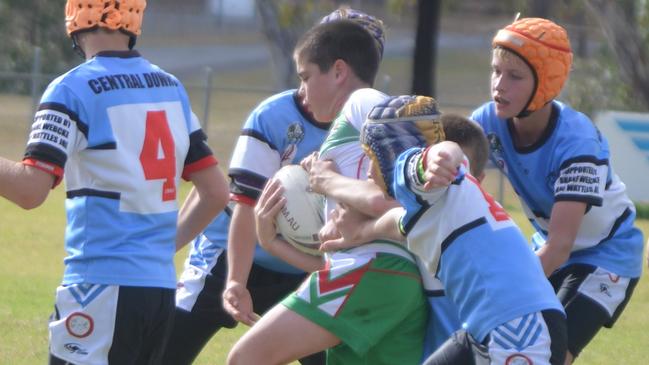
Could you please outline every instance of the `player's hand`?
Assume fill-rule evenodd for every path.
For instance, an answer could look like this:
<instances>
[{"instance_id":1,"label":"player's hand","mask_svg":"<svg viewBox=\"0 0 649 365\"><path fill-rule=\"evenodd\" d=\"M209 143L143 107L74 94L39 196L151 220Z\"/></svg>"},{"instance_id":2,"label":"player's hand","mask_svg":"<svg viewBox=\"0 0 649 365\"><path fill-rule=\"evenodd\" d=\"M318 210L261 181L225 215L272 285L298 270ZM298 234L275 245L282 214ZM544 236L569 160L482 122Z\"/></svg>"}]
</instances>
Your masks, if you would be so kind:
<instances>
[{"instance_id":1,"label":"player's hand","mask_svg":"<svg viewBox=\"0 0 649 365\"><path fill-rule=\"evenodd\" d=\"M319 157L319 153L316 151L310 154L304 158L300 161L300 165L308 172L310 171L313 161L317 161Z\"/></svg>"},{"instance_id":2,"label":"player's hand","mask_svg":"<svg viewBox=\"0 0 649 365\"><path fill-rule=\"evenodd\" d=\"M254 313L251 296L246 286L240 283L232 281L228 281L225 289L222 295L224 310L236 320L249 326L254 325L259 318L258 314Z\"/></svg>"},{"instance_id":3,"label":"player's hand","mask_svg":"<svg viewBox=\"0 0 649 365\"><path fill-rule=\"evenodd\" d=\"M257 237L259 242L262 247L270 245L277 235L277 229L275 225L275 219L277 215L286 202L280 180L273 179L268 181L254 208L254 213Z\"/></svg>"},{"instance_id":4,"label":"player's hand","mask_svg":"<svg viewBox=\"0 0 649 365\"><path fill-rule=\"evenodd\" d=\"M321 242L320 250L326 252L341 250L359 246L364 243L371 241L375 238L367 235L370 230L365 228L372 226L373 219L355 209L349 208L339 203L335 210L330 214L330 218L322 229L319 234Z\"/></svg>"},{"instance_id":5,"label":"player's hand","mask_svg":"<svg viewBox=\"0 0 649 365\"><path fill-rule=\"evenodd\" d=\"M325 185L330 178L335 174L339 174L337 165L331 160L321 160L317 159L312 161L310 167L307 171L309 172L309 181L310 187L312 191L317 193L326 195L326 189Z\"/></svg>"},{"instance_id":6,"label":"player's hand","mask_svg":"<svg viewBox=\"0 0 649 365\"><path fill-rule=\"evenodd\" d=\"M436 188L445 187L449 185L455 180L459 167L463 160L463 153L460 147L455 142L444 141L430 147L422 158L426 159L424 162L426 167L424 173L424 177L426 181L424 185L424 190L430 190Z\"/></svg>"},{"instance_id":7,"label":"player's hand","mask_svg":"<svg viewBox=\"0 0 649 365\"><path fill-rule=\"evenodd\" d=\"M330 211L329 218L325 223L318 233L318 237L321 242L325 242L330 240L334 240L340 238L341 236L336 227L333 217L336 213L336 209Z\"/></svg>"}]
</instances>

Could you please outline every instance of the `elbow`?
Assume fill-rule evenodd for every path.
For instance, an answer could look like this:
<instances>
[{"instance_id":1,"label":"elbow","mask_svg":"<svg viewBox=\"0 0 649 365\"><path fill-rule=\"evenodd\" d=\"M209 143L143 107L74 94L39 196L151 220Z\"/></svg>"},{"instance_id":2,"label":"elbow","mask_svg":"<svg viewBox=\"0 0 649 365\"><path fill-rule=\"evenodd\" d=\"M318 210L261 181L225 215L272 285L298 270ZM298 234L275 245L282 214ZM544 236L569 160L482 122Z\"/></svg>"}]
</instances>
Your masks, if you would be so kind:
<instances>
[{"instance_id":1,"label":"elbow","mask_svg":"<svg viewBox=\"0 0 649 365\"><path fill-rule=\"evenodd\" d=\"M47 194L35 194L25 193L27 194L22 194L14 198L14 203L23 209L27 210L31 210L36 208L42 205L46 198Z\"/></svg>"},{"instance_id":2,"label":"elbow","mask_svg":"<svg viewBox=\"0 0 649 365\"><path fill-rule=\"evenodd\" d=\"M223 210L226 206L229 200L229 191L227 185L222 185L220 184L211 188L205 193L207 193L205 197L206 201L210 202L210 205L214 211L218 213Z\"/></svg>"}]
</instances>

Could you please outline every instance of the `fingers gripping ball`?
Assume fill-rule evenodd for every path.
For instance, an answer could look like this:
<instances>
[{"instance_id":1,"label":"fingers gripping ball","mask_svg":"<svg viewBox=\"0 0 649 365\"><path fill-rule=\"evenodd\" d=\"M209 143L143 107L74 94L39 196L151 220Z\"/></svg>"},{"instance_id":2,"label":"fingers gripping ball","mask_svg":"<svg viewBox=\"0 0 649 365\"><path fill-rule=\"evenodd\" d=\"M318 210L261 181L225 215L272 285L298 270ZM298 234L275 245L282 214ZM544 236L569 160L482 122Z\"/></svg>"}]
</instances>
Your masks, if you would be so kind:
<instances>
[{"instance_id":1,"label":"fingers gripping ball","mask_svg":"<svg viewBox=\"0 0 649 365\"><path fill-rule=\"evenodd\" d=\"M372 160L376 172L375 176L376 182L391 196L395 196L392 188L394 164L399 155L406 150L413 147L422 147L440 142L445 139L443 128L439 119L440 115L435 99L430 97L410 95L403 95L389 98L371 110L361 132L361 141L364 151Z\"/></svg>"},{"instance_id":2,"label":"fingers gripping ball","mask_svg":"<svg viewBox=\"0 0 649 365\"><path fill-rule=\"evenodd\" d=\"M308 174L300 165L288 165L283 167L275 174L275 178L279 180L283 186L286 203L276 217L276 224L278 231L286 241L301 251L314 255L320 255L318 233L324 224L324 196L310 191Z\"/></svg>"}]
</instances>

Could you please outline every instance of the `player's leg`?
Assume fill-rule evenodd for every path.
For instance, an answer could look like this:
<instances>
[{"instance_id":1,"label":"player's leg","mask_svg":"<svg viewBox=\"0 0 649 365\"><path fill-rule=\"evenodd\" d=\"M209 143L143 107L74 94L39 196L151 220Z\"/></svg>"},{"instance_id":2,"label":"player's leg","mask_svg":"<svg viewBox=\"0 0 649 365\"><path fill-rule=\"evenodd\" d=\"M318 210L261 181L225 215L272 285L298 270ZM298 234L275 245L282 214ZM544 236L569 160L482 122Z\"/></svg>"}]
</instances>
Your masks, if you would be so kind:
<instances>
[{"instance_id":1,"label":"player's leg","mask_svg":"<svg viewBox=\"0 0 649 365\"><path fill-rule=\"evenodd\" d=\"M229 353L228 360L228 365L284 364L339 344L340 340L335 335L282 305L279 304L266 313L245 335L240 338Z\"/></svg>"},{"instance_id":2,"label":"player's leg","mask_svg":"<svg viewBox=\"0 0 649 365\"><path fill-rule=\"evenodd\" d=\"M179 281L179 287L176 292L176 305L172 332L166 348L162 364L173 365L183 365L192 363L216 332L223 327L234 328L237 322L223 310L221 295L225 286L227 271L227 254L223 251L215 257L215 263L209 274L192 266L186 267Z\"/></svg>"},{"instance_id":3,"label":"player's leg","mask_svg":"<svg viewBox=\"0 0 649 365\"><path fill-rule=\"evenodd\" d=\"M558 297L565 308L567 318L568 338L568 353L565 364L570 364L596 335L601 327L612 327L631 297L638 280L637 278L620 277L601 268L589 265L579 264L574 264L565 267L550 276L550 280L555 289Z\"/></svg>"},{"instance_id":4,"label":"player's leg","mask_svg":"<svg viewBox=\"0 0 649 365\"><path fill-rule=\"evenodd\" d=\"M253 263L249 277L247 286L252 298L255 313L264 314L283 299L296 290L306 277L306 274L288 274L269 270L259 265ZM297 360L303 365L324 365L326 362L326 353L322 351Z\"/></svg>"},{"instance_id":5,"label":"player's leg","mask_svg":"<svg viewBox=\"0 0 649 365\"><path fill-rule=\"evenodd\" d=\"M174 316L175 304L174 297L175 295L174 290L156 290L146 295L151 304L150 317L146 326L145 332L141 349L135 364L157 365L161 364L166 346L170 337Z\"/></svg>"},{"instance_id":6,"label":"player's leg","mask_svg":"<svg viewBox=\"0 0 649 365\"><path fill-rule=\"evenodd\" d=\"M380 364L420 364L423 348L423 340L428 312L418 269L409 253L400 247L380 244L372 244L348 251L335 253L328 258L326 269L313 273L295 293L285 299L282 304L330 332L341 340L341 344L327 351L327 364L353 364L357 363Z\"/></svg>"},{"instance_id":7,"label":"player's leg","mask_svg":"<svg viewBox=\"0 0 649 365\"><path fill-rule=\"evenodd\" d=\"M49 338L50 364L57 365L67 364L100 363L108 363L107 354L112 345L115 328L115 322L119 292L119 286L84 284L74 284L65 286L59 286L56 292L55 311L51 317L49 324Z\"/></svg>"},{"instance_id":8,"label":"player's leg","mask_svg":"<svg viewBox=\"0 0 649 365\"><path fill-rule=\"evenodd\" d=\"M473 337L463 329L456 332L422 363L422 365L489 365L489 359L486 346L477 343Z\"/></svg>"},{"instance_id":9,"label":"player's leg","mask_svg":"<svg viewBox=\"0 0 649 365\"><path fill-rule=\"evenodd\" d=\"M121 286L119 290L119 296L114 321L115 325L108 357L108 364L161 364L163 352L169 336L173 322L174 300L175 291L172 289L144 287L129 287Z\"/></svg>"},{"instance_id":10,"label":"player's leg","mask_svg":"<svg viewBox=\"0 0 649 365\"><path fill-rule=\"evenodd\" d=\"M563 365L567 349L567 338L566 321L563 313L557 310L547 310L540 312L530 313L500 325L490 332L487 344L490 361L494 364L516 364Z\"/></svg>"}]
</instances>

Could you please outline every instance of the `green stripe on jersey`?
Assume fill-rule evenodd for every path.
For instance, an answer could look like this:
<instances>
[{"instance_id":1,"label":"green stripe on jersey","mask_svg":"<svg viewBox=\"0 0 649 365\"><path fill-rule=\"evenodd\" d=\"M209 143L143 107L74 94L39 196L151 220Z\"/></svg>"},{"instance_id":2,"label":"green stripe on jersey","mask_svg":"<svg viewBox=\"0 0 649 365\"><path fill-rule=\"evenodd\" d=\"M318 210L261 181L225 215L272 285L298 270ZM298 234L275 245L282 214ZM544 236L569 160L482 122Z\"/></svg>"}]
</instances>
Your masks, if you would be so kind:
<instances>
[{"instance_id":1,"label":"green stripe on jersey","mask_svg":"<svg viewBox=\"0 0 649 365\"><path fill-rule=\"evenodd\" d=\"M320 149L320 156L325 156L329 150L341 145L353 142L357 144L360 138L360 132L347 120L342 112L335 120L330 132Z\"/></svg>"}]
</instances>

